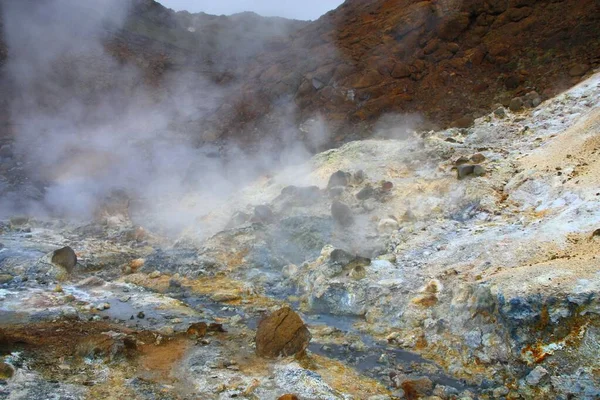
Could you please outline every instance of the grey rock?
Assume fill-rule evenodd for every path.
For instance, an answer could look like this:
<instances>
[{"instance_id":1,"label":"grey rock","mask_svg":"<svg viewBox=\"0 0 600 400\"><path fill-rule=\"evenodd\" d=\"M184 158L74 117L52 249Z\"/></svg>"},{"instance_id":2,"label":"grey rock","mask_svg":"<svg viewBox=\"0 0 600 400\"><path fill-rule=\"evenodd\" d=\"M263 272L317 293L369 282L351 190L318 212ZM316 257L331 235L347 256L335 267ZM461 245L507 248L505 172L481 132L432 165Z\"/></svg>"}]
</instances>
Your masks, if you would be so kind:
<instances>
[{"instance_id":1,"label":"grey rock","mask_svg":"<svg viewBox=\"0 0 600 400\"><path fill-rule=\"evenodd\" d=\"M336 187L346 187L348 184L349 178L349 174L343 171L338 171L334 173L333 173L330 178L328 182L327 189L330 189Z\"/></svg>"},{"instance_id":2,"label":"grey rock","mask_svg":"<svg viewBox=\"0 0 600 400\"><path fill-rule=\"evenodd\" d=\"M512 112L518 112L522 110L524 103L522 98L519 97L515 97L517 98L514 98L510 101L509 108Z\"/></svg>"},{"instance_id":3,"label":"grey rock","mask_svg":"<svg viewBox=\"0 0 600 400\"><path fill-rule=\"evenodd\" d=\"M351 226L354 222L354 218L351 209L345 204L337 200L332 203L331 209L331 213L334 221L343 226Z\"/></svg>"},{"instance_id":4,"label":"grey rock","mask_svg":"<svg viewBox=\"0 0 600 400\"><path fill-rule=\"evenodd\" d=\"M474 166L469 164L462 164L457 166L457 177L459 180L464 178L474 173Z\"/></svg>"},{"instance_id":5,"label":"grey rock","mask_svg":"<svg viewBox=\"0 0 600 400\"><path fill-rule=\"evenodd\" d=\"M324 83L318 79L317 78L313 78L312 81L312 85L315 90L319 90L325 86L325 83Z\"/></svg>"},{"instance_id":6,"label":"grey rock","mask_svg":"<svg viewBox=\"0 0 600 400\"><path fill-rule=\"evenodd\" d=\"M473 171L473 175L476 176L481 176L485 175L486 171L484 167L480 165L475 165Z\"/></svg>"},{"instance_id":7,"label":"grey rock","mask_svg":"<svg viewBox=\"0 0 600 400\"><path fill-rule=\"evenodd\" d=\"M375 195L375 191L371 185L367 185L356 194L356 198L359 200L365 200L374 196Z\"/></svg>"},{"instance_id":8,"label":"grey rock","mask_svg":"<svg viewBox=\"0 0 600 400\"><path fill-rule=\"evenodd\" d=\"M544 368L541 366L537 366L526 376L525 380L527 384L531 386L535 386L539 385L542 380L546 377L548 376L548 371Z\"/></svg>"},{"instance_id":9,"label":"grey rock","mask_svg":"<svg viewBox=\"0 0 600 400\"><path fill-rule=\"evenodd\" d=\"M318 202L321 197L321 193L320 189L316 186L301 187L293 186L288 186L281 190L281 195L277 198L284 201L286 205L293 206L309 206Z\"/></svg>"}]
</instances>

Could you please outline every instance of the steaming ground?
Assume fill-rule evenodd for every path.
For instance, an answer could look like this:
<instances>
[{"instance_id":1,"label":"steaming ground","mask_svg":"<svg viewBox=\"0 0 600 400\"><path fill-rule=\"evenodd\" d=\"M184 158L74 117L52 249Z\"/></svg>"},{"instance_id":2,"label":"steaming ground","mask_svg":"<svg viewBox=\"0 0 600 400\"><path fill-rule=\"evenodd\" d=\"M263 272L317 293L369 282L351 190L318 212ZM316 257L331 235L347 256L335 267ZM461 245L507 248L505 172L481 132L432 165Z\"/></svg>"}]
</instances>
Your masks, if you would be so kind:
<instances>
[{"instance_id":1,"label":"steaming ground","mask_svg":"<svg viewBox=\"0 0 600 400\"><path fill-rule=\"evenodd\" d=\"M261 132L264 142L255 142L252 148L214 137L203 121L224 105L225 97L237 87L217 85L202 73L194 71L178 71L165 76L157 86L147 82L143 72L133 64L124 64L105 51L104 43L110 33L122 29L129 17L130 3L110 0L89 4L64 0L53 0L42 4L28 1L7 3L4 7L6 39L9 50L9 60L4 68L14 96L11 100L11 120L15 141L5 149L17 159L21 177L7 188L1 202L1 215L8 216L20 213L40 216L59 216L73 220L89 220L101 211L106 202L121 195L131 199L131 207L164 233L178 234L185 225L219 207L224 200L240 187L267 171L305 161L310 153L305 144L297 139L295 132ZM306 128L307 145L319 145L328 141L327 132L316 122ZM280 126L292 126L293 109L282 103L281 108L289 108L289 123L283 120ZM266 27L260 36L264 42L271 37Z\"/></svg>"},{"instance_id":2,"label":"steaming ground","mask_svg":"<svg viewBox=\"0 0 600 400\"><path fill-rule=\"evenodd\" d=\"M199 220L187 220L177 240L162 234L116 194L93 223L76 223L61 219L13 218L2 223L0 258L2 269L0 295L3 383L0 393L8 398L20 394L26 397L180 399L192 396L211 399L235 397L269 399L292 393L302 399L479 398L597 398L600 392L597 376L599 324L598 232L596 163L600 77L597 73L567 92L532 109L516 113L500 108L476 121L472 128L407 134L401 139L356 141L318 154L302 165L286 168L235 188ZM313 337L307 354L270 360L257 356L254 339L259 319L286 304L299 311ZM78 263L71 275L49 261L50 252L67 244L77 251ZM204 192L189 193L178 202L191 208L208 200ZM212 329L199 337L187 328L201 321Z\"/></svg>"}]
</instances>

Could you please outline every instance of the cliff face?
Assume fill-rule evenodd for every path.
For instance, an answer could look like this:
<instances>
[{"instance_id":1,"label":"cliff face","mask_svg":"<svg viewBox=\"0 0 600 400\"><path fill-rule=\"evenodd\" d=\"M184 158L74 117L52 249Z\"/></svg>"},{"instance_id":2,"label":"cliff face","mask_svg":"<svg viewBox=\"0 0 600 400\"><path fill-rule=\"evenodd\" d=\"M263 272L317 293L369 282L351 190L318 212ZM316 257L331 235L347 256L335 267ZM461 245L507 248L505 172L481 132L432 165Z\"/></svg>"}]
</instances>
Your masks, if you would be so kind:
<instances>
[{"instance_id":1,"label":"cliff face","mask_svg":"<svg viewBox=\"0 0 600 400\"><path fill-rule=\"evenodd\" d=\"M260 93L265 108L269 108L275 98L290 96L301 111L300 120L316 112L323 113L338 132L347 131L352 124L372 121L386 113L419 113L431 122L443 125L481 115L495 103L508 104L511 98L533 89L547 95L570 86L573 80L592 65L598 65L600 50L600 3L594 0L572 1L509 0L467 1L374 1L348 0L341 6L298 32L289 45L279 50L261 55L250 69L244 92L251 94Z\"/></svg>"}]
</instances>

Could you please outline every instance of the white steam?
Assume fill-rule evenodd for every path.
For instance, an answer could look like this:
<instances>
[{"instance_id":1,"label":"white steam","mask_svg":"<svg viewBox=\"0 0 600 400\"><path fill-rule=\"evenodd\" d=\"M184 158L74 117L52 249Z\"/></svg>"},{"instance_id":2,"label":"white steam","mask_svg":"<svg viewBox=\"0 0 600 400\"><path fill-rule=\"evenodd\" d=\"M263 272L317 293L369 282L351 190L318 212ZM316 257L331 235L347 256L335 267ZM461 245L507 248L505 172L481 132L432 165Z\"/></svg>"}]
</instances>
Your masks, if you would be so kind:
<instances>
[{"instance_id":1,"label":"white steam","mask_svg":"<svg viewBox=\"0 0 600 400\"><path fill-rule=\"evenodd\" d=\"M44 182L43 199L34 204L37 210L68 217L89 218L105 197L115 190L124 189L166 229L180 229L217 206L239 186L279 164L303 161L310 154L292 132L277 132L283 143L274 146L267 142L260 146L261 151L248 154L230 143L219 143L221 149L226 148L228 157L215 157L219 149L215 144L197 146L211 134L201 122L219 108L225 95L235 89L218 86L194 71L173 73L162 78L159 87L146 84L144 73L131 64L124 64L107 53L104 44L110 33L122 28L128 16L130 2L121 0L84 1L72 0L24 1L4 3L5 36L10 52L5 72L12 82L15 97L11 102L11 121L14 128L16 151L24 158L29 176L36 182ZM309 130L310 142L322 144L327 132L320 126ZM192 193L197 200L191 203L184 200ZM16 206L11 203L10 213Z\"/></svg>"}]
</instances>

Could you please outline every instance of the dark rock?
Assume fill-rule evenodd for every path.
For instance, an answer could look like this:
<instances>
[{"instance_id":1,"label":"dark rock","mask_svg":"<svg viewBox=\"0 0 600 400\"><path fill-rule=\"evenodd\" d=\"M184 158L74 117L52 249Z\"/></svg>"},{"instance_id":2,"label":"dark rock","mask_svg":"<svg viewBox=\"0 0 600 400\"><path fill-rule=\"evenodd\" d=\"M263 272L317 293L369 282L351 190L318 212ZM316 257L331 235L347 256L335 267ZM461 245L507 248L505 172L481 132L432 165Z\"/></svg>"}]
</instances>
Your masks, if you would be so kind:
<instances>
[{"instance_id":1,"label":"dark rock","mask_svg":"<svg viewBox=\"0 0 600 400\"><path fill-rule=\"evenodd\" d=\"M275 222L275 217L270 207L265 205L260 205L255 207L254 211L254 215L252 219L253 222L258 222L268 224Z\"/></svg>"},{"instance_id":2,"label":"dark rock","mask_svg":"<svg viewBox=\"0 0 600 400\"><path fill-rule=\"evenodd\" d=\"M332 204L331 209L331 213L334 220L338 223L343 226L348 226L354 223L354 218L351 209L345 204L336 200Z\"/></svg>"},{"instance_id":3,"label":"dark rock","mask_svg":"<svg viewBox=\"0 0 600 400\"><path fill-rule=\"evenodd\" d=\"M367 185L356 194L356 198L359 200L364 200L370 198L374 196L375 192L372 186L371 185Z\"/></svg>"},{"instance_id":4,"label":"dark rock","mask_svg":"<svg viewBox=\"0 0 600 400\"><path fill-rule=\"evenodd\" d=\"M312 85L315 90L319 90L322 89L325 85L325 83L324 83L318 79L317 78L313 78L312 81Z\"/></svg>"},{"instance_id":5,"label":"dark rock","mask_svg":"<svg viewBox=\"0 0 600 400\"><path fill-rule=\"evenodd\" d=\"M290 307L285 307L276 311L259 322L255 339L256 345L256 352L259 356L269 358L275 358L281 356L290 356L302 352L307 348L311 338L310 332L300 317Z\"/></svg>"},{"instance_id":6,"label":"dark rock","mask_svg":"<svg viewBox=\"0 0 600 400\"><path fill-rule=\"evenodd\" d=\"M506 112L503 106L500 106L494 110L494 113L497 117L502 118L506 116Z\"/></svg>"},{"instance_id":7,"label":"dark rock","mask_svg":"<svg viewBox=\"0 0 600 400\"><path fill-rule=\"evenodd\" d=\"M464 165L459 165L457 168L457 177L459 180L464 178L472 174L474 170L474 166L469 164L462 164Z\"/></svg>"},{"instance_id":8,"label":"dark rock","mask_svg":"<svg viewBox=\"0 0 600 400\"><path fill-rule=\"evenodd\" d=\"M388 181L385 181L381 183L381 190L385 192L390 192L393 188L393 183Z\"/></svg>"},{"instance_id":9,"label":"dark rock","mask_svg":"<svg viewBox=\"0 0 600 400\"><path fill-rule=\"evenodd\" d=\"M528 107L532 107L534 108L541 104L542 100L540 95L535 91L531 91L525 95L525 98L527 102Z\"/></svg>"},{"instance_id":10,"label":"dark rock","mask_svg":"<svg viewBox=\"0 0 600 400\"><path fill-rule=\"evenodd\" d=\"M315 203L320 199L321 195L320 189L316 186L302 187L292 186L288 186L282 189L280 197L284 198L287 204L297 206L309 206Z\"/></svg>"},{"instance_id":11,"label":"dark rock","mask_svg":"<svg viewBox=\"0 0 600 400\"><path fill-rule=\"evenodd\" d=\"M142 311L140 311L139 313L138 311L137 318L142 319L146 318L145 317L145 313Z\"/></svg>"},{"instance_id":12,"label":"dark rock","mask_svg":"<svg viewBox=\"0 0 600 400\"><path fill-rule=\"evenodd\" d=\"M77 257L74 251L71 247L67 246L60 249L54 251L51 260L52 263L65 269L67 273L71 273L76 265L77 263Z\"/></svg>"},{"instance_id":13,"label":"dark rock","mask_svg":"<svg viewBox=\"0 0 600 400\"><path fill-rule=\"evenodd\" d=\"M517 75L511 75L507 77L506 77L504 81L504 83L505 87L509 90L513 90L517 88L520 85L521 81L520 77Z\"/></svg>"},{"instance_id":14,"label":"dark rock","mask_svg":"<svg viewBox=\"0 0 600 400\"><path fill-rule=\"evenodd\" d=\"M391 76L396 79L399 79L408 77L412 74L408 65L403 63L396 63L391 72Z\"/></svg>"},{"instance_id":15,"label":"dark rock","mask_svg":"<svg viewBox=\"0 0 600 400\"><path fill-rule=\"evenodd\" d=\"M326 189L330 189L336 187L345 187L348 185L349 175L348 177L349 174L343 171L338 171L331 175Z\"/></svg>"},{"instance_id":16,"label":"dark rock","mask_svg":"<svg viewBox=\"0 0 600 400\"><path fill-rule=\"evenodd\" d=\"M336 249L331 252L330 257L330 261L344 266L350 263L350 262L356 257L351 254L341 249Z\"/></svg>"},{"instance_id":17,"label":"dark rock","mask_svg":"<svg viewBox=\"0 0 600 400\"><path fill-rule=\"evenodd\" d=\"M474 121L473 117L468 115L460 118L452 122L451 126L453 127L460 128L467 128L473 125Z\"/></svg>"},{"instance_id":18,"label":"dark rock","mask_svg":"<svg viewBox=\"0 0 600 400\"><path fill-rule=\"evenodd\" d=\"M222 324L218 323L210 323L208 326L208 331L211 332L219 332L221 333L226 332Z\"/></svg>"},{"instance_id":19,"label":"dark rock","mask_svg":"<svg viewBox=\"0 0 600 400\"><path fill-rule=\"evenodd\" d=\"M442 20L438 28L438 36L444 40L451 41L457 38L468 26L470 22L468 13L462 13L460 14L453 15Z\"/></svg>"},{"instance_id":20,"label":"dark rock","mask_svg":"<svg viewBox=\"0 0 600 400\"><path fill-rule=\"evenodd\" d=\"M590 68L589 65L585 64L578 64L572 67L571 67L569 71L569 75L572 77L577 77L585 75Z\"/></svg>"},{"instance_id":21,"label":"dark rock","mask_svg":"<svg viewBox=\"0 0 600 400\"><path fill-rule=\"evenodd\" d=\"M523 102L522 98L518 97L517 97L515 98L514 98L510 101L509 108L512 112L518 112L522 110L523 106Z\"/></svg>"},{"instance_id":22,"label":"dark rock","mask_svg":"<svg viewBox=\"0 0 600 400\"><path fill-rule=\"evenodd\" d=\"M366 178L365 174L363 170L358 170L353 174L353 178L356 183L362 183L365 179Z\"/></svg>"}]
</instances>

